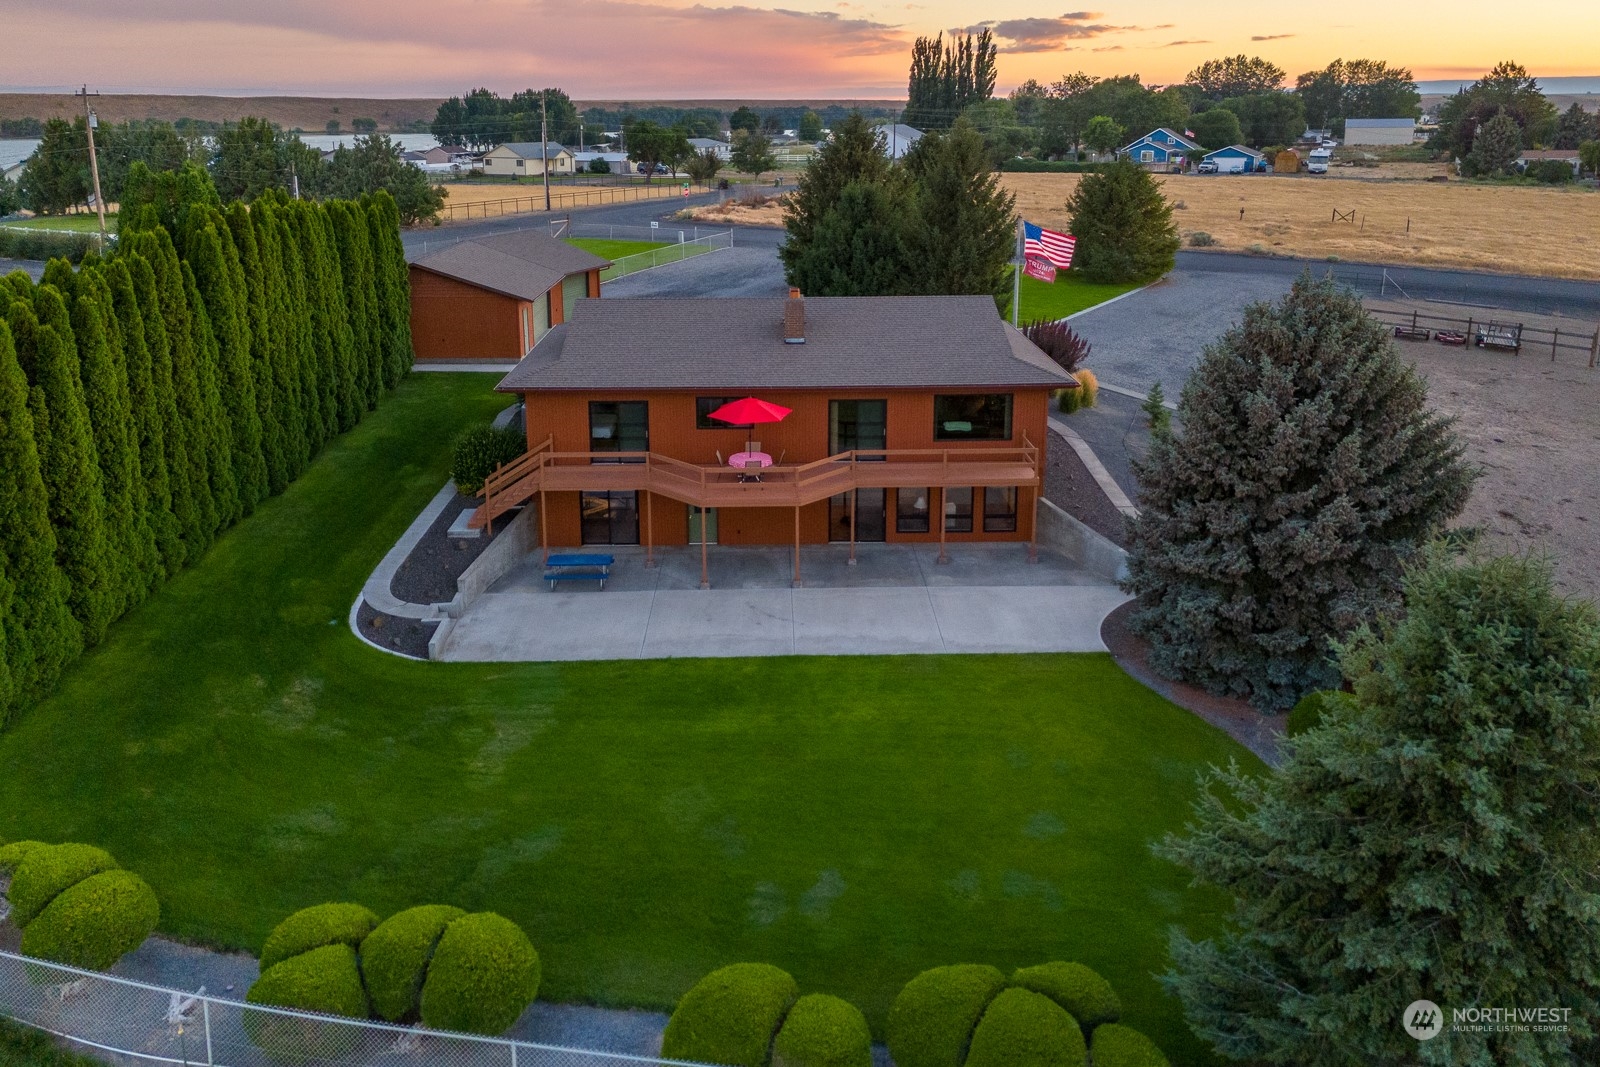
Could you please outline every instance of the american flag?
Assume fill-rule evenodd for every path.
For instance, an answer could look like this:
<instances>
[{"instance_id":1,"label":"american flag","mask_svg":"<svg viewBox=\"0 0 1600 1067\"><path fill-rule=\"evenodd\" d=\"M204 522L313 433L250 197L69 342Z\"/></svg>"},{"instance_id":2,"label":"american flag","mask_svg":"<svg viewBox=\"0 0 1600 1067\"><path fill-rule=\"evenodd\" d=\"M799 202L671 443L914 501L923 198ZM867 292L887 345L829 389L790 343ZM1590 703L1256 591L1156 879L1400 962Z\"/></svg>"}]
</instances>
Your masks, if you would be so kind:
<instances>
[{"instance_id":1,"label":"american flag","mask_svg":"<svg viewBox=\"0 0 1600 1067\"><path fill-rule=\"evenodd\" d=\"M1031 223L1024 222L1024 257L1041 256L1058 269L1070 269L1075 247L1075 238L1070 235L1046 229Z\"/></svg>"}]
</instances>

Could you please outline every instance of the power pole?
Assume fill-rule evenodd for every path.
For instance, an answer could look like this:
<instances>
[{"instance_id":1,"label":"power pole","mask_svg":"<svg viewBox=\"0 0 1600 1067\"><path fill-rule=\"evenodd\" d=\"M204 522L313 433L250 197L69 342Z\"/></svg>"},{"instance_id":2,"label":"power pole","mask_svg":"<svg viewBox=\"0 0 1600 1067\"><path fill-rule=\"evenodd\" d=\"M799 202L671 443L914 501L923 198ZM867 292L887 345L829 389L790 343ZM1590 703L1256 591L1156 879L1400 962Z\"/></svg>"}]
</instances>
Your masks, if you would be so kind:
<instances>
[{"instance_id":1,"label":"power pole","mask_svg":"<svg viewBox=\"0 0 1600 1067\"><path fill-rule=\"evenodd\" d=\"M291 162L291 184L293 199L300 200L300 193L297 173L295 163Z\"/></svg>"},{"instance_id":2,"label":"power pole","mask_svg":"<svg viewBox=\"0 0 1600 1067\"><path fill-rule=\"evenodd\" d=\"M103 251L106 238L105 212L99 177L94 132L97 126L97 118L89 104L89 95L85 84L81 91L85 103L87 135L94 195L98 218L100 236L101 240L100 245Z\"/></svg>"},{"instance_id":3,"label":"power pole","mask_svg":"<svg viewBox=\"0 0 1600 1067\"><path fill-rule=\"evenodd\" d=\"M551 209L551 197L549 184L548 153L547 102L547 95L542 90L541 95L541 154L545 207L548 213Z\"/></svg>"}]
</instances>

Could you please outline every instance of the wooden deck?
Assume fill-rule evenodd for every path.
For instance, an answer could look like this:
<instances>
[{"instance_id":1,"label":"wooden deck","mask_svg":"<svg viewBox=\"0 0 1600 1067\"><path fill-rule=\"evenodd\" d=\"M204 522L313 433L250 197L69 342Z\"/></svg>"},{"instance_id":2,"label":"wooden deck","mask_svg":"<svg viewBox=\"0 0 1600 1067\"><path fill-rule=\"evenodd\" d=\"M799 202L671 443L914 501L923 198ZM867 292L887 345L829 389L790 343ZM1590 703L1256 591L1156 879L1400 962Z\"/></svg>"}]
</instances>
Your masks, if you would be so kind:
<instances>
[{"instance_id":1,"label":"wooden deck","mask_svg":"<svg viewBox=\"0 0 1600 1067\"><path fill-rule=\"evenodd\" d=\"M628 490L652 492L700 508L773 507L796 508L859 488L976 486L1038 487L1041 483L1039 449L1025 439L1022 447L859 451L845 452L806 464L769 467L759 472L759 480L725 466L691 464L651 452L605 453L552 451L548 440L493 473L485 482L485 501L470 520L471 527L482 527L541 492L591 490Z\"/></svg>"}]
</instances>

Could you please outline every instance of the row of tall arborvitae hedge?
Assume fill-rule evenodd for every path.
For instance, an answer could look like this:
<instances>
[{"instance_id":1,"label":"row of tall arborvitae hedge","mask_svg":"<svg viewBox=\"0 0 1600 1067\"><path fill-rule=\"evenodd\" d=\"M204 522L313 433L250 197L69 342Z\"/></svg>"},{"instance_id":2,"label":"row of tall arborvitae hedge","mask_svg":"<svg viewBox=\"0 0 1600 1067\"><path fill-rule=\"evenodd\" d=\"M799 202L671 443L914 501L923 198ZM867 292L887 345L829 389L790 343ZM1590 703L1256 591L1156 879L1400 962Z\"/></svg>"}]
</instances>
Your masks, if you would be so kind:
<instances>
[{"instance_id":1,"label":"row of tall arborvitae hedge","mask_svg":"<svg viewBox=\"0 0 1600 1067\"><path fill-rule=\"evenodd\" d=\"M1091 969L1078 963L1055 962L1017 970L1009 979L990 965L959 965L930 969L909 981L892 1005L887 1024L887 1047L898 1067L1164 1067L1168 1061L1156 1046L1139 1032L1118 1024L1121 1002L1108 982ZM734 964L708 975L683 996L663 1035L664 1057L739 1067L872 1067L871 1033L860 1011L840 998L819 994L801 995L793 977L767 964Z\"/></svg>"},{"instance_id":2,"label":"row of tall arborvitae hedge","mask_svg":"<svg viewBox=\"0 0 1600 1067\"><path fill-rule=\"evenodd\" d=\"M385 192L357 201L303 202L268 196L223 208L213 188L164 189L125 221L116 251L103 261L91 255L76 272L64 260L52 261L39 285L18 271L0 281L0 727L18 709L48 693L66 666L159 584L202 556L218 535L293 481L331 437L354 426L410 368L409 291L395 205Z\"/></svg>"}]
</instances>

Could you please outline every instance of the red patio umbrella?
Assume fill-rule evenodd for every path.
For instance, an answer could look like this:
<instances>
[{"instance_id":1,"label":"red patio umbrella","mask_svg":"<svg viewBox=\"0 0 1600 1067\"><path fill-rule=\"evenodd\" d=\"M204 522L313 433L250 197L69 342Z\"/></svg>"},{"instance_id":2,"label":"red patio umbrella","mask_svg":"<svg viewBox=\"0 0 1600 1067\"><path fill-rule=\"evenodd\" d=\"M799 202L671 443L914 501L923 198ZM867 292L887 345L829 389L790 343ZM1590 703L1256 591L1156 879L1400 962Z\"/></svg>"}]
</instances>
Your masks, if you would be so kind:
<instances>
[{"instance_id":1,"label":"red patio umbrella","mask_svg":"<svg viewBox=\"0 0 1600 1067\"><path fill-rule=\"evenodd\" d=\"M791 413L792 409L753 397L747 397L726 403L708 414L709 418L735 425L744 425L779 422Z\"/></svg>"}]
</instances>

